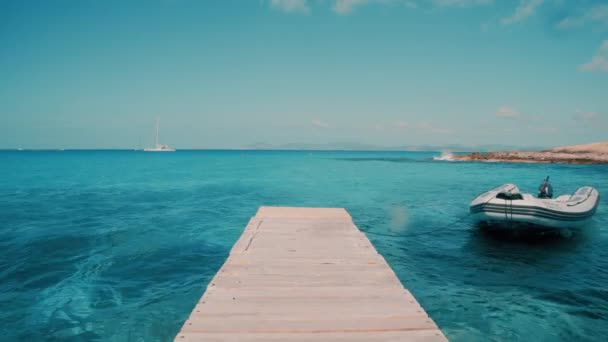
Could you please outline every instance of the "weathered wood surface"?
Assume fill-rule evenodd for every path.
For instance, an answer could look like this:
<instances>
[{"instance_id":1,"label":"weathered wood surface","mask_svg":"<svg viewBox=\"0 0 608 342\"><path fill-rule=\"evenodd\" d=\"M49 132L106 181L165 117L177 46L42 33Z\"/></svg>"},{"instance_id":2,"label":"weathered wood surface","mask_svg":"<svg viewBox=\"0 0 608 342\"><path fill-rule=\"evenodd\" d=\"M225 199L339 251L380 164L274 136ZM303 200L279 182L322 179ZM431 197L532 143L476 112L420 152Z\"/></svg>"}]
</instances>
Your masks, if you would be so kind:
<instances>
[{"instance_id":1,"label":"weathered wood surface","mask_svg":"<svg viewBox=\"0 0 608 342\"><path fill-rule=\"evenodd\" d=\"M354 224L345 209L261 207L256 215L252 218L224 264L209 284L206 291L176 337L176 341L445 341L445 337L412 295L402 285L390 267L367 238Z\"/></svg>"}]
</instances>

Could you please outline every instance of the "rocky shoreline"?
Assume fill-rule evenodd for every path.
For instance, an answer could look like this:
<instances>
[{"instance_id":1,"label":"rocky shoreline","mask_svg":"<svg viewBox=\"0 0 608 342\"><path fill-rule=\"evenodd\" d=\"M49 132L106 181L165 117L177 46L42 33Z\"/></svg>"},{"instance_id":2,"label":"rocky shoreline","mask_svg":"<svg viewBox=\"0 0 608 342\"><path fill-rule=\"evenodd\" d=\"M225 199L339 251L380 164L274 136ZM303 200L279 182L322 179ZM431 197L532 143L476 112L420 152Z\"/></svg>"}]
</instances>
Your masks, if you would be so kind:
<instances>
[{"instance_id":1,"label":"rocky shoreline","mask_svg":"<svg viewBox=\"0 0 608 342\"><path fill-rule=\"evenodd\" d=\"M583 145L565 146L543 151L499 151L483 153L477 152L465 155L454 156L452 160L469 161L500 162L544 163L558 163L581 164L608 164L608 142L595 143Z\"/></svg>"}]
</instances>

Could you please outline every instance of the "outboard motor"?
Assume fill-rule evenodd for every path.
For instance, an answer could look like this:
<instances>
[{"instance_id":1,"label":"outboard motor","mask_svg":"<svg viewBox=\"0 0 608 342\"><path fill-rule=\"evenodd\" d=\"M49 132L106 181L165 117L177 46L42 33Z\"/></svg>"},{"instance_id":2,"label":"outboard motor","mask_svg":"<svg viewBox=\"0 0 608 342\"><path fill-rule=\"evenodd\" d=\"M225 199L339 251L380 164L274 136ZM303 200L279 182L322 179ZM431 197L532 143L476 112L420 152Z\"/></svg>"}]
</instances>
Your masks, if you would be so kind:
<instances>
[{"instance_id":1,"label":"outboard motor","mask_svg":"<svg viewBox=\"0 0 608 342\"><path fill-rule=\"evenodd\" d=\"M539 191L538 198L544 198L551 199L553 195L553 190L551 185L549 182L549 176L546 177L546 178L539 188Z\"/></svg>"}]
</instances>

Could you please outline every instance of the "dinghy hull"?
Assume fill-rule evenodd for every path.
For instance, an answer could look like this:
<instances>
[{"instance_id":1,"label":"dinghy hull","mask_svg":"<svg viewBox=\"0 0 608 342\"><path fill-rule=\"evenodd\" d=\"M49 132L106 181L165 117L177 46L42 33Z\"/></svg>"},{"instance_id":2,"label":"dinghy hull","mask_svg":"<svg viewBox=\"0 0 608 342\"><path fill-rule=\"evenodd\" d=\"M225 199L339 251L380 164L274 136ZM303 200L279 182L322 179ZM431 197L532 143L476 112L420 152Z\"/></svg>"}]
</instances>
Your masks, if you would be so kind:
<instances>
[{"instance_id":1,"label":"dinghy hull","mask_svg":"<svg viewBox=\"0 0 608 342\"><path fill-rule=\"evenodd\" d=\"M555 199L541 199L529 194L521 194L516 186L512 184L507 184L482 194L475 199L470 206L470 212L475 222L490 225L498 225L509 228L513 228L534 226L559 229L570 228L579 228L589 223L595 213L599 200L599 194L597 190L591 187L581 187L572 195L563 195Z\"/></svg>"}]
</instances>

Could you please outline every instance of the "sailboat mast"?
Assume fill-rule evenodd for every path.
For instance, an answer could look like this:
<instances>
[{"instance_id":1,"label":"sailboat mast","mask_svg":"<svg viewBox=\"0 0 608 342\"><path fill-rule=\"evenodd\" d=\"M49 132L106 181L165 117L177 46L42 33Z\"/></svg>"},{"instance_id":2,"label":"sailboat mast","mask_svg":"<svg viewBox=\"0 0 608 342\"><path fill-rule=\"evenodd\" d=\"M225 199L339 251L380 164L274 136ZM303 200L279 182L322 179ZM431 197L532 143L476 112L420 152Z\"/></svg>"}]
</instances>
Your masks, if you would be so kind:
<instances>
[{"instance_id":1,"label":"sailboat mast","mask_svg":"<svg viewBox=\"0 0 608 342\"><path fill-rule=\"evenodd\" d=\"M160 118L157 118L156 127L156 146L160 145L159 144L159 124Z\"/></svg>"}]
</instances>

